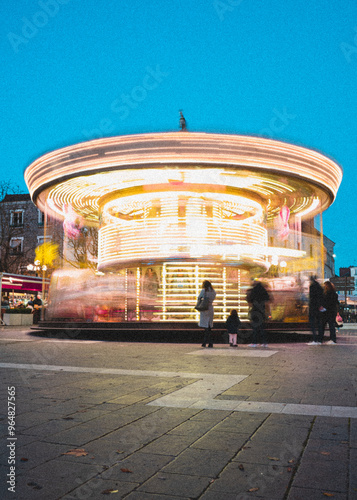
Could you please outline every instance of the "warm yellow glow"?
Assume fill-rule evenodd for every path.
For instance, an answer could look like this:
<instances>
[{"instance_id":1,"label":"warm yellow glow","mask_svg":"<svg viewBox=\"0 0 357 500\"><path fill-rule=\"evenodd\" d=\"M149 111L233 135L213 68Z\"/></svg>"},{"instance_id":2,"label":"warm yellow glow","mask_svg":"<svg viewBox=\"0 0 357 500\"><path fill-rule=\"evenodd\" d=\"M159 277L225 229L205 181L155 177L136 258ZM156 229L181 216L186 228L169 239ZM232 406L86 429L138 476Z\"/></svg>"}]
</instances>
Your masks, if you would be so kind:
<instances>
[{"instance_id":1,"label":"warm yellow glow","mask_svg":"<svg viewBox=\"0 0 357 500\"><path fill-rule=\"evenodd\" d=\"M199 317L199 313L194 310L194 305L201 288L203 280L207 279L211 281L216 291L217 295L214 305L215 313L215 320L225 320L231 309L237 309L242 319L246 318L248 309L247 304L244 299L248 284L248 276L246 272L245 276L246 282L243 286L241 279L242 271L224 267L214 267L203 262L194 264L182 261L172 263L167 262L163 264L163 268L165 277L162 281L159 291L159 302L155 317L159 318L164 321L184 321L191 320L198 321Z\"/></svg>"},{"instance_id":2,"label":"warm yellow glow","mask_svg":"<svg viewBox=\"0 0 357 500\"><path fill-rule=\"evenodd\" d=\"M180 183L202 184L234 188L254 193L265 198L270 197L272 212L281 204L277 197L287 195L293 199L288 204L290 211L294 212L292 205L299 207L300 190L302 186L308 198L318 195L321 201L321 208L325 210L334 199L342 178L342 170L335 162L315 151L274 140L246 136L196 133L159 133L105 138L78 144L49 153L38 159L26 169L25 177L31 196L35 196L39 206L43 208L48 197L52 200L51 210L59 214L64 203L69 203L87 219L95 222L98 218L98 202L101 197L113 191L128 188L153 185L159 182L174 190Z\"/></svg>"},{"instance_id":3,"label":"warm yellow glow","mask_svg":"<svg viewBox=\"0 0 357 500\"><path fill-rule=\"evenodd\" d=\"M300 211L298 214L299 217L304 217L317 209L320 204L320 201L318 197L315 197L312 201L312 203L310 200L310 206L305 210Z\"/></svg>"},{"instance_id":4,"label":"warm yellow glow","mask_svg":"<svg viewBox=\"0 0 357 500\"><path fill-rule=\"evenodd\" d=\"M99 230L98 269L104 271L123 269L149 263L168 263L162 272L162 292L165 304L170 303L170 265L176 261L207 264L220 266L222 284L223 315L227 314L231 266L238 268L267 270L274 261L301 258L306 253L290 248L272 248L268 246L267 227L271 227L282 206L286 206L294 220L300 224L303 217L312 217L326 209L334 200L342 178L342 170L334 161L313 150L274 140L248 136L196 133L154 133L98 139L67 147L42 156L26 169L25 177L30 193L38 207L46 211L47 216L63 220L65 207L70 206L86 225L95 225ZM193 275L195 288L201 277L195 267ZM139 318L139 289L137 293L136 317ZM243 286L241 279L234 275L235 285ZM163 318L169 318L170 310L162 309ZM136 276L138 287L141 278Z\"/></svg>"}]
</instances>

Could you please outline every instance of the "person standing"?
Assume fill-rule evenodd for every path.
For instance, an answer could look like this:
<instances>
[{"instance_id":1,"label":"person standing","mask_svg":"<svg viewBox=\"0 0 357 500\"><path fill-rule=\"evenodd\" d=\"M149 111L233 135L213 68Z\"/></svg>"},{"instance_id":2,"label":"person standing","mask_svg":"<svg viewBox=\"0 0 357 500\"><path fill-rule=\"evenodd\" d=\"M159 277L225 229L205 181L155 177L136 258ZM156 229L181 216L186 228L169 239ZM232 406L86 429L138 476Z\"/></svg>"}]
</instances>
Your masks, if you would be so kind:
<instances>
[{"instance_id":1,"label":"person standing","mask_svg":"<svg viewBox=\"0 0 357 500\"><path fill-rule=\"evenodd\" d=\"M216 293L209 280L205 280L202 285L202 289L198 297L198 300L204 297L208 298L208 309L200 312L200 318L198 326L204 328L204 336L203 340L202 347L206 347L207 343L209 348L213 348L212 335L211 330L213 326L213 322L214 312L213 302L216 296Z\"/></svg>"},{"instance_id":2,"label":"person standing","mask_svg":"<svg viewBox=\"0 0 357 500\"><path fill-rule=\"evenodd\" d=\"M248 345L251 347L257 347L259 341L261 342L263 347L268 347L265 328L266 316L266 305L270 300L270 296L263 284L259 281L254 281L252 288L248 290L247 296L246 298L250 308L249 315L251 325L253 334L253 343Z\"/></svg>"},{"instance_id":3,"label":"person standing","mask_svg":"<svg viewBox=\"0 0 357 500\"><path fill-rule=\"evenodd\" d=\"M33 324L38 324L40 320L41 316L41 313L42 301L40 297L40 295L37 295L33 302Z\"/></svg>"},{"instance_id":4,"label":"person standing","mask_svg":"<svg viewBox=\"0 0 357 500\"><path fill-rule=\"evenodd\" d=\"M237 336L241 322L239 317L238 316L237 310L233 309L230 314L226 321L226 326L229 337L229 343L231 347L238 347L237 342Z\"/></svg>"},{"instance_id":5,"label":"person standing","mask_svg":"<svg viewBox=\"0 0 357 500\"><path fill-rule=\"evenodd\" d=\"M330 339L326 344L332 345L336 345L336 318L339 304L338 297L334 285L329 281L324 282L323 298L323 302L322 304L325 311L321 313L322 315L321 328L318 341L321 343L323 342L325 327L328 322L328 326L329 324Z\"/></svg>"},{"instance_id":6,"label":"person standing","mask_svg":"<svg viewBox=\"0 0 357 500\"><path fill-rule=\"evenodd\" d=\"M319 345L321 344L318 339L322 325L322 314L321 310L323 301L323 289L319 282L317 281L316 276L310 276L309 299L309 322L312 334L312 341L306 345Z\"/></svg>"}]
</instances>

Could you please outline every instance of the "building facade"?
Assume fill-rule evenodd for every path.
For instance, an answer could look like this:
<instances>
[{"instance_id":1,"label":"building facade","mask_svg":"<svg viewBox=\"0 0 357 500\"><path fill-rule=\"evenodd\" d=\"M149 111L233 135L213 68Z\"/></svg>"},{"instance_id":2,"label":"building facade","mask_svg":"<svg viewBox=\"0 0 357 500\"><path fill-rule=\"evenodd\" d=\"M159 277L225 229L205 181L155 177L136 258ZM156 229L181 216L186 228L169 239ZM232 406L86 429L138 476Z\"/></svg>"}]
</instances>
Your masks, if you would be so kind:
<instances>
[{"instance_id":1,"label":"building facade","mask_svg":"<svg viewBox=\"0 0 357 500\"><path fill-rule=\"evenodd\" d=\"M27 274L27 265L34 262L35 256L35 249L44 242L44 213L37 208L32 201L29 194L7 194L0 202L0 239L1 243L0 254L1 271L18 274Z\"/></svg>"}]
</instances>

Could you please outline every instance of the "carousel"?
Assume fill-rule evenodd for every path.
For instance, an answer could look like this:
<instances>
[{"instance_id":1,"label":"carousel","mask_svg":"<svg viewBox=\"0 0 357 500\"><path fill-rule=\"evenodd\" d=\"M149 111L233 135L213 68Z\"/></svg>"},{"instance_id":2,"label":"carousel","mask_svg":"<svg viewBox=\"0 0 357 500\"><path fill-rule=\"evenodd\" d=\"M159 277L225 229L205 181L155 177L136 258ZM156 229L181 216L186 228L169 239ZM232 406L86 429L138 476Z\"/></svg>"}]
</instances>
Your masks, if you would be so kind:
<instances>
[{"instance_id":1,"label":"carousel","mask_svg":"<svg viewBox=\"0 0 357 500\"><path fill-rule=\"evenodd\" d=\"M259 137L191 132L185 131L131 135L98 139L77 144L48 153L33 162L25 171L25 180L34 203L45 213L47 235L51 236L51 221L56 221L63 227L62 256L59 268L53 273L47 312L47 319L65 318L97 322L193 322L199 319L194 307L203 279L209 279L216 290L215 319L224 321L233 307L244 320L247 314L246 291L252 277L267 277L273 268L283 272L274 274L284 288L284 278L288 280L291 291L299 281L299 295L304 292L302 282L319 269L319 243L313 244L317 249L314 256L309 238L304 238L303 222L323 213L334 201L342 178L342 168L331 159L316 151L284 142ZM73 250L74 242L90 232L97 234L95 243L83 261L92 265L76 265Z\"/></svg>"}]
</instances>

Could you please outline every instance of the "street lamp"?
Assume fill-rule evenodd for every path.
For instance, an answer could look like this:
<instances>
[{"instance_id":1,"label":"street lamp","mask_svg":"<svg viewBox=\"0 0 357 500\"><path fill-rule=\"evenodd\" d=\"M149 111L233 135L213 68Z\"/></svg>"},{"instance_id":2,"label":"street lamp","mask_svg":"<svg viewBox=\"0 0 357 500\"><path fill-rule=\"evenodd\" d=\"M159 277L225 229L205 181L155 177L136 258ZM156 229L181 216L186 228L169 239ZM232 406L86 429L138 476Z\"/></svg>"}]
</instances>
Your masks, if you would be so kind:
<instances>
[{"instance_id":1,"label":"street lamp","mask_svg":"<svg viewBox=\"0 0 357 500\"><path fill-rule=\"evenodd\" d=\"M47 266L45 265L41 266L41 264L39 260L37 260L33 263L35 264L31 264L27 265L27 270L31 271L35 271L35 272L39 271L43 271L43 272L47 271Z\"/></svg>"}]
</instances>

